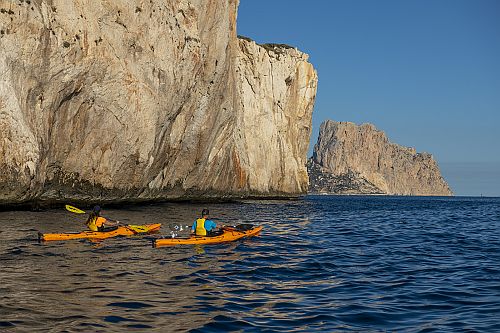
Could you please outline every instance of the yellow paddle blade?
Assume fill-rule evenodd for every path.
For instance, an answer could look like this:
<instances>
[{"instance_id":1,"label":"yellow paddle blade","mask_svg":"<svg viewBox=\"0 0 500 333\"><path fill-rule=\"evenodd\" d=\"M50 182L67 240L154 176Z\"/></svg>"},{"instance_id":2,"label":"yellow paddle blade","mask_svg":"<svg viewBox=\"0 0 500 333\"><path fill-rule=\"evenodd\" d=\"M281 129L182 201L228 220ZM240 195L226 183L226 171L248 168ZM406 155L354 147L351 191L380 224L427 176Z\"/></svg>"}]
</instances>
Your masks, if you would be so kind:
<instances>
[{"instance_id":1,"label":"yellow paddle blade","mask_svg":"<svg viewBox=\"0 0 500 333\"><path fill-rule=\"evenodd\" d=\"M136 232L148 232L149 230L149 229L143 226L135 225L128 225L126 226Z\"/></svg>"},{"instance_id":2,"label":"yellow paddle blade","mask_svg":"<svg viewBox=\"0 0 500 333\"><path fill-rule=\"evenodd\" d=\"M69 205L65 205L66 210L67 210L74 213L81 214L85 214L86 212L75 207Z\"/></svg>"}]
</instances>

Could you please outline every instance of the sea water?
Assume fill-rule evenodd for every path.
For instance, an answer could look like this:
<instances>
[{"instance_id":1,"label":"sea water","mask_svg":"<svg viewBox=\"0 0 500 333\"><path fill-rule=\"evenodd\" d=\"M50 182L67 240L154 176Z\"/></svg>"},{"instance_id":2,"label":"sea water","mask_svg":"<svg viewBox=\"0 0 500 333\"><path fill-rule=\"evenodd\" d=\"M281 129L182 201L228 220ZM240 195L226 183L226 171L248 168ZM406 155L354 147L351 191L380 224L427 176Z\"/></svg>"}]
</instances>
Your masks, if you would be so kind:
<instances>
[{"instance_id":1,"label":"sea water","mask_svg":"<svg viewBox=\"0 0 500 333\"><path fill-rule=\"evenodd\" d=\"M309 196L295 201L253 201L213 204L163 204L104 209L103 215L132 224L163 223L161 231L154 235L112 238L101 241L80 240L38 243L37 232L66 232L84 230L85 215L72 214L62 208L37 212L18 211L0 212L0 331L5 332L27 331L111 332L136 331L159 332L229 332L331 332L335 331L394 332L448 332L467 331L500 332L500 198L427 197ZM186 234L186 229L205 207L210 209L212 218L219 224L251 223L265 226L260 236L226 244L151 248L151 239L159 237L171 237L171 231Z\"/></svg>"}]
</instances>

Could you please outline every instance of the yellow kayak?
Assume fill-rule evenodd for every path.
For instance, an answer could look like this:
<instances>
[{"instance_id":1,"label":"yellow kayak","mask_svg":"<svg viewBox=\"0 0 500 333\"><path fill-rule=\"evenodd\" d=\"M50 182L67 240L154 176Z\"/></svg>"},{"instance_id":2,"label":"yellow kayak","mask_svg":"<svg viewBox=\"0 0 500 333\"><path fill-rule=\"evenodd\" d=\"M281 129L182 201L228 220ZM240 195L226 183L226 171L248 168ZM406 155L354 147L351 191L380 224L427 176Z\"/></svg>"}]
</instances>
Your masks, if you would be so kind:
<instances>
[{"instance_id":1,"label":"yellow kayak","mask_svg":"<svg viewBox=\"0 0 500 333\"><path fill-rule=\"evenodd\" d=\"M170 246L176 245L203 244L214 244L234 241L246 237L250 237L258 234L262 230L263 226L257 226L259 227L254 227L248 230L239 230L234 227L224 227L222 235L212 236L192 236L188 238L169 238L157 239L153 241L153 247Z\"/></svg>"},{"instance_id":2,"label":"yellow kayak","mask_svg":"<svg viewBox=\"0 0 500 333\"><path fill-rule=\"evenodd\" d=\"M161 224L149 224L145 225L119 225L116 229L109 231L84 231L76 233L48 233L44 234L39 232L38 237L39 241L52 241L61 240L84 239L102 239L119 236L129 236L141 233L148 233L156 231L160 229Z\"/></svg>"}]
</instances>

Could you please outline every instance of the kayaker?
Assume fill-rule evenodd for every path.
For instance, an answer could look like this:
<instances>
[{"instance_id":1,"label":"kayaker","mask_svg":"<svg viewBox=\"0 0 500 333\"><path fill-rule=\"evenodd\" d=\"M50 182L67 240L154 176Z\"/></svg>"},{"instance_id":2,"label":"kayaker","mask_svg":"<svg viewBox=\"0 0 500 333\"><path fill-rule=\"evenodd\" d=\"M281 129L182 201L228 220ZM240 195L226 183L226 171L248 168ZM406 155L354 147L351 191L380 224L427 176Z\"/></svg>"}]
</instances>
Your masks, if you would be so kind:
<instances>
[{"instance_id":1,"label":"kayaker","mask_svg":"<svg viewBox=\"0 0 500 333\"><path fill-rule=\"evenodd\" d=\"M217 226L215 222L209 219L209 210L207 209L203 209L201 215L202 217L196 220L193 224L191 233L197 236L214 236L219 234L217 230L216 231Z\"/></svg>"},{"instance_id":2,"label":"kayaker","mask_svg":"<svg viewBox=\"0 0 500 333\"><path fill-rule=\"evenodd\" d=\"M116 230L119 223L118 221L111 221L101 216L100 217L101 207L96 205L92 210L89 215L88 219L86 223L87 227L92 231L111 231ZM111 225L109 224L114 225L111 227L107 227L107 225Z\"/></svg>"}]
</instances>

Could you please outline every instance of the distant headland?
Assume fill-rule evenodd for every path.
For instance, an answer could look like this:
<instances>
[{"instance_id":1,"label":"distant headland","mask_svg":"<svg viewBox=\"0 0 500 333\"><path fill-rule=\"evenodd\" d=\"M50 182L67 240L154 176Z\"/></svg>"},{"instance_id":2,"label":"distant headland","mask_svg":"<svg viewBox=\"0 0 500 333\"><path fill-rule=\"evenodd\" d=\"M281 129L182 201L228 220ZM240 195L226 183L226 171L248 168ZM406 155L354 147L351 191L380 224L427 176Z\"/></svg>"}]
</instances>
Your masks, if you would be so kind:
<instances>
[{"instance_id":1,"label":"distant headland","mask_svg":"<svg viewBox=\"0 0 500 333\"><path fill-rule=\"evenodd\" d=\"M348 122L336 122L328 120L322 123L318 140L314 148L314 155L308 162L308 167L311 193L354 194L420 195L445 196L452 195L452 191L441 175L438 165L431 155L427 153L417 153L414 148L405 147L389 142L384 132L378 130L371 124L358 125Z\"/></svg>"}]
</instances>

